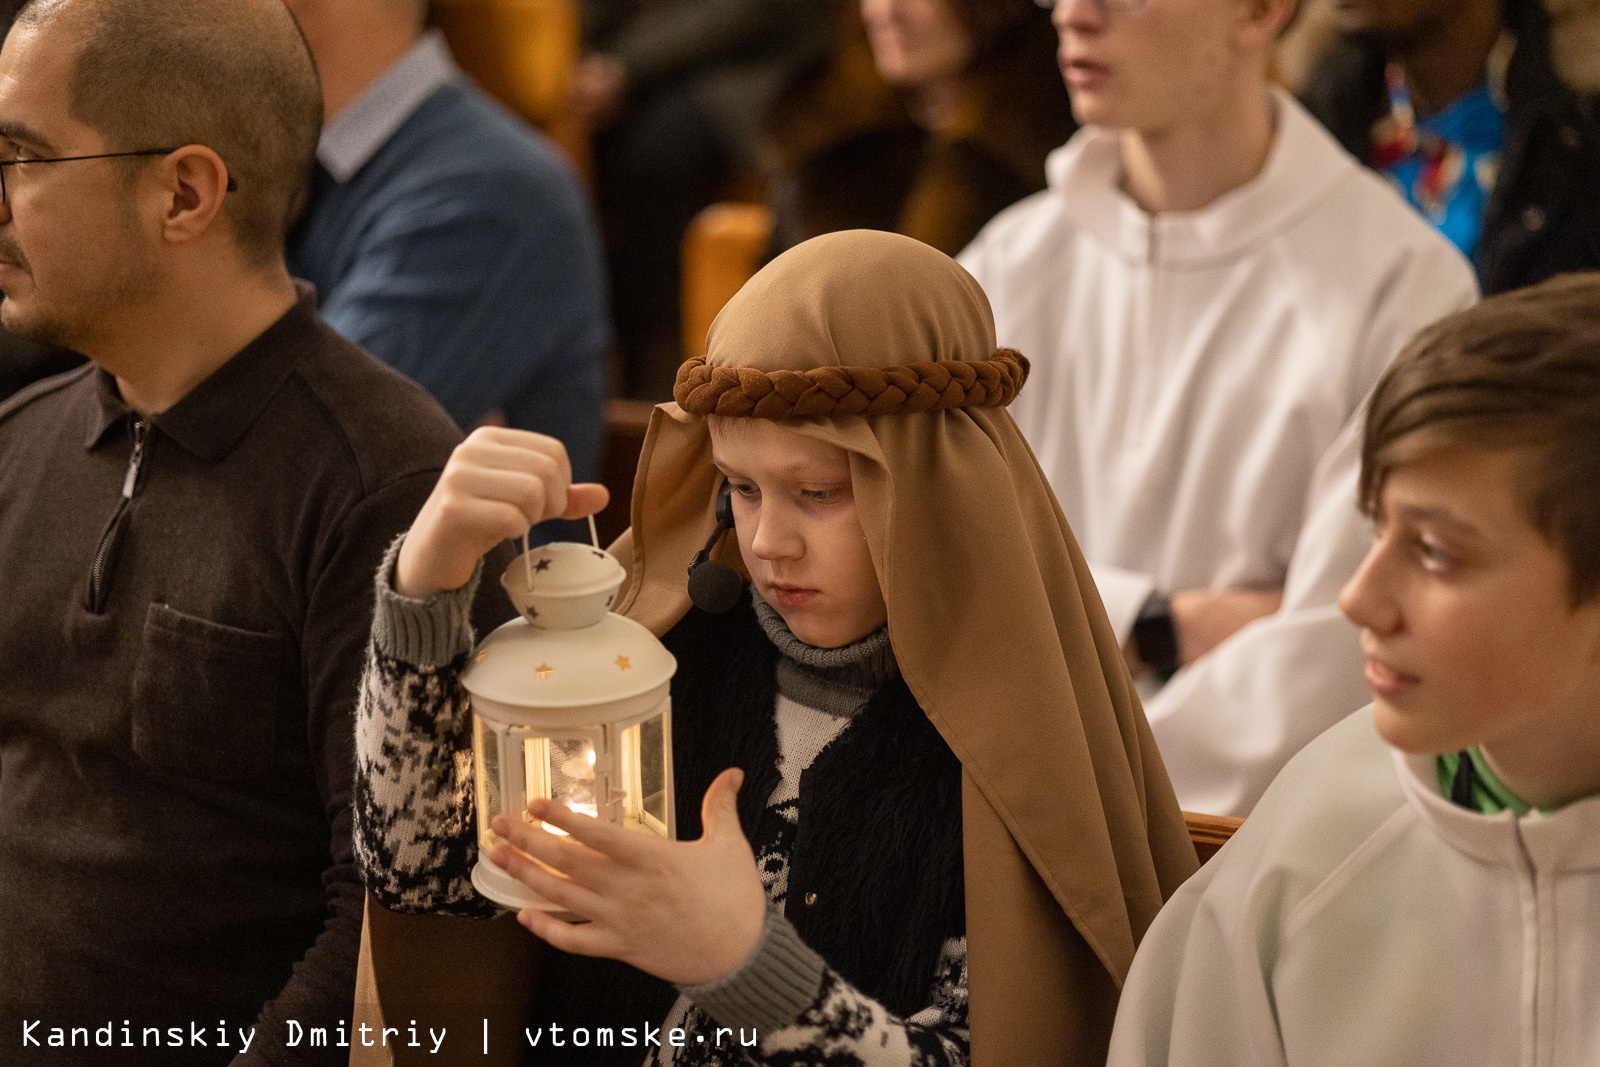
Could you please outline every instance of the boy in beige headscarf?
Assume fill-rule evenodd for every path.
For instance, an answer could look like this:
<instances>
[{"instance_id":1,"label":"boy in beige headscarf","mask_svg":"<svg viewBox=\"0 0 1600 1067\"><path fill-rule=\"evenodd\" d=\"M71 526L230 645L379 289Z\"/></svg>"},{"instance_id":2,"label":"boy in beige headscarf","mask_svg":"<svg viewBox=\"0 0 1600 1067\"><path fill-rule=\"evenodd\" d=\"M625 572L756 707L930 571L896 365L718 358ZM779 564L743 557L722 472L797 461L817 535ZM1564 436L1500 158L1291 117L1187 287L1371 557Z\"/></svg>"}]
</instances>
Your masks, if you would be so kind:
<instances>
[{"instance_id":1,"label":"boy in beige headscarf","mask_svg":"<svg viewBox=\"0 0 1600 1067\"><path fill-rule=\"evenodd\" d=\"M1195 866L1182 821L1083 560L1030 453L1003 410L1026 376L1026 360L995 345L988 305L974 281L950 259L906 237L857 231L814 239L777 259L742 290L711 328L707 357L680 370L675 403L657 408L641 459L630 534L616 547L631 573L618 609L659 633L680 662L672 693L680 823L696 841L652 841L537 803L532 813L571 837L504 822L493 860L590 922L575 927L530 910L520 920L560 951L543 976L548 1011L566 1010L586 984L626 1017L619 980L596 980L581 956L611 957L677 985L667 1025L684 1030L686 1047L650 1048L652 1062L976 1063L1092 1063L1104 1054L1115 999L1136 943L1163 900ZM464 444L380 582L374 653L360 723L358 850L374 894L391 909L472 911L466 848L404 851L398 843L470 825L470 786L453 756L470 731L458 674L473 643L462 613L480 555L533 521L594 510L600 494L569 483L558 445L501 430ZM691 607L684 569L714 528L713 500L727 482L738 536L722 543L721 558L751 579L751 595L726 615ZM730 1047L718 1028L760 1032L756 1048Z\"/></svg>"}]
</instances>

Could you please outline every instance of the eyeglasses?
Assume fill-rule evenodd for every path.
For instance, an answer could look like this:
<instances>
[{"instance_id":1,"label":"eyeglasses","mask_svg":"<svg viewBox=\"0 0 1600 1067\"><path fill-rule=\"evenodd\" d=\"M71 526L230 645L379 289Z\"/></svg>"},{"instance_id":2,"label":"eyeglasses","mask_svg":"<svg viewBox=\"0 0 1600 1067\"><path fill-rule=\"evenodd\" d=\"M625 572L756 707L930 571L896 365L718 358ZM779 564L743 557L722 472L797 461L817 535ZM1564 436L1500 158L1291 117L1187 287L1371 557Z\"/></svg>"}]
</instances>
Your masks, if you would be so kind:
<instances>
[{"instance_id":1,"label":"eyeglasses","mask_svg":"<svg viewBox=\"0 0 1600 1067\"><path fill-rule=\"evenodd\" d=\"M5 178L7 168L16 166L102 159L165 155L177 151L177 147L62 157L15 159L0 159L0 203L8 203ZM237 184L230 174L226 189L229 192L237 191Z\"/></svg>"},{"instance_id":2,"label":"eyeglasses","mask_svg":"<svg viewBox=\"0 0 1600 1067\"><path fill-rule=\"evenodd\" d=\"M1145 0L1093 0L1095 7L1103 13L1124 13L1139 10L1145 6ZM1058 4L1058 0L1033 0L1038 7L1048 10L1053 10Z\"/></svg>"}]
</instances>

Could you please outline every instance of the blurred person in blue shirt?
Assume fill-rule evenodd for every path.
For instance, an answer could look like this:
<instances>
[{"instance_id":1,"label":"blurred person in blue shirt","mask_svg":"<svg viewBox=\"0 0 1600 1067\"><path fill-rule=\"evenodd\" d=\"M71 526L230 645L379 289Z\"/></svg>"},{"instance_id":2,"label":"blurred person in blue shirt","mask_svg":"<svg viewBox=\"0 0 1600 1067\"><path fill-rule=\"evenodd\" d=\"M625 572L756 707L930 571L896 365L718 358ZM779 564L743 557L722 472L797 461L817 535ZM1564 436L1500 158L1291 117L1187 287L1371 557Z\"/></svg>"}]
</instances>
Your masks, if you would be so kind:
<instances>
[{"instance_id":1,"label":"blurred person in blue shirt","mask_svg":"<svg viewBox=\"0 0 1600 1067\"><path fill-rule=\"evenodd\" d=\"M1334 0L1333 15L1343 37L1314 69L1304 92L1305 103L1353 155L1390 179L1409 202L1474 262L1482 291L1487 295L1531 285L1560 273L1600 269L1600 124L1595 121L1600 94L1600 52L1592 44L1600 30L1600 11L1590 6L1531 0Z\"/></svg>"},{"instance_id":2,"label":"blurred person in blue shirt","mask_svg":"<svg viewBox=\"0 0 1600 1067\"><path fill-rule=\"evenodd\" d=\"M594 478L602 442L610 338L605 277L597 229L579 180L551 142L471 85L453 61L441 33L426 28L426 0L286 0L308 41L321 75L327 116L305 210L289 239L291 272L315 284L327 322L427 388L465 431L486 420L552 435L565 443L577 478Z\"/></svg>"}]
</instances>

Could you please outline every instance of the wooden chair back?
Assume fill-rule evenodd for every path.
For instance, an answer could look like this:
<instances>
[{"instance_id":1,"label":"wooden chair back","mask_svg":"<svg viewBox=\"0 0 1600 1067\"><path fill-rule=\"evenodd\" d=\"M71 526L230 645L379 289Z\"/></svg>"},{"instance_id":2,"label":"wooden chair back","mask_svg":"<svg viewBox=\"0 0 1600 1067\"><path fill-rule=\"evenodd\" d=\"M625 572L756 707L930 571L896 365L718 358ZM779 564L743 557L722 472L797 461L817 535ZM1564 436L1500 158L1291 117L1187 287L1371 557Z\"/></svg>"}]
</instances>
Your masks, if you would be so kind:
<instances>
[{"instance_id":1,"label":"wooden chair back","mask_svg":"<svg viewBox=\"0 0 1600 1067\"><path fill-rule=\"evenodd\" d=\"M721 308L758 269L770 242L772 214L764 205L732 202L710 205L691 222L682 246L682 295L684 357L703 354L705 333ZM611 492L611 503L596 519L602 543L610 543L626 529L630 521L630 502L638 462L653 406L650 402L617 398L610 402L607 414L607 436L602 462L601 479Z\"/></svg>"},{"instance_id":2,"label":"wooden chair back","mask_svg":"<svg viewBox=\"0 0 1600 1067\"><path fill-rule=\"evenodd\" d=\"M1201 863L1207 862L1226 843L1242 824L1242 820L1233 817L1207 815L1184 812L1185 822Z\"/></svg>"},{"instance_id":3,"label":"wooden chair back","mask_svg":"<svg viewBox=\"0 0 1600 1067\"><path fill-rule=\"evenodd\" d=\"M704 355L707 329L725 304L759 269L770 246L773 224L771 210L760 203L724 202L711 205L699 213L687 229L682 246L681 314L683 351L685 359Z\"/></svg>"}]
</instances>

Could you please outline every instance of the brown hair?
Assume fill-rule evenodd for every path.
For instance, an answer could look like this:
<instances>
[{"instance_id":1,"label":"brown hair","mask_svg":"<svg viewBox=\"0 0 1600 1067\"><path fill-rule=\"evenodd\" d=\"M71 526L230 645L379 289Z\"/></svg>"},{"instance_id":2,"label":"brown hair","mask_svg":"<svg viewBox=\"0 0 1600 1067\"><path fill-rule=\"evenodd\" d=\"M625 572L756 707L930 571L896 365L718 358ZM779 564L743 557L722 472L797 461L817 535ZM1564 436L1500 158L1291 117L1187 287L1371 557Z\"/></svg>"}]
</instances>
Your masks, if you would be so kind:
<instances>
[{"instance_id":1,"label":"brown hair","mask_svg":"<svg viewBox=\"0 0 1600 1067\"><path fill-rule=\"evenodd\" d=\"M1524 290L1492 298L1429 327L1404 350L1376 387L1366 423L1359 491L1362 510L1372 515L1389 472L1401 465L1444 448L1529 449L1534 458L1525 491L1531 519L1544 536L1567 556L1574 605L1600 594L1600 273L1565 275Z\"/></svg>"},{"instance_id":2,"label":"brown hair","mask_svg":"<svg viewBox=\"0 0 1600 1067\"><path fill-rule=\"evenodd\" d=\"M322 97L316 69L295 21L279 0L32 0L18 16L18 24L44 26L63 18L80 46L73 79L72 114L104 135L109 152L198 144L210 147L222 158L237 188L224 199L223 214L232 225L239 247L253 263L267 263L281 256L290 216L306 180L322 125Z\"/></svg>"}]
</instances>

